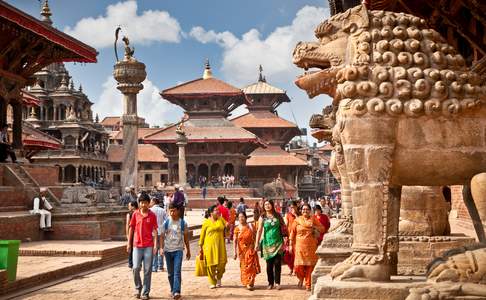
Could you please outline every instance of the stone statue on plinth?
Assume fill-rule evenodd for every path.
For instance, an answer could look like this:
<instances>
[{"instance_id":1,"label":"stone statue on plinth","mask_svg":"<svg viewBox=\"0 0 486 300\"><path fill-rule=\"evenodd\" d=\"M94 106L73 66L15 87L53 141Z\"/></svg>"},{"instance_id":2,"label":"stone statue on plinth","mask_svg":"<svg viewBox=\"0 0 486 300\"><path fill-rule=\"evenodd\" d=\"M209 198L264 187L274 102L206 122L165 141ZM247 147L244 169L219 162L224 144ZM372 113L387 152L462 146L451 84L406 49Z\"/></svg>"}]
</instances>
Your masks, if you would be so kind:
<instances>
[{"instance_id":1,"label":"stone statue on plinth","mask_svg":"<svg viewBox=\"0 0 486 300\"><path fill-rule=\"evenodd\" d=\"M129 46L129 40L126 36L122 39L125 44L125 53L123 61L118 61L118 56L116 53L116 42L120 30L118 27L116 31L115 50L117 61L114 67L114 78L118 81L117 88L123 93L124 111L122 116L123 132L123 149L122 172L121 181L122 187L133 186L137 187L138 171L138 126L137 103L137 93L144 88L142 84L146 77L145 65L134 58L134 48Z\"/></svg>"},{"instance_id":2,"label":"stone statue on plinth","mask_svg":"<svg viewBox=\"0 0 486 300\"><path fill-rule=\"evenodd\" d=\"M399 220L402 186L441 186L464 183L464 200L473 221L479 241L486 242L486 238L475 202L480 201L471 196L470 183L474 176L484 183L486 179L480 176L485 173L486 145L481 128L486 128L485 86L479 75L466 66L464 58L421 18L408 14L366 9L366 5L359 5L321 23L315 30L316 42L300 42L293 51L293 62L303 69L318 68L317 72L307 72L295 81L311 97L326 93L332 97L336 123L331 130L336 153L343 158L339 173L348 175L353 217L353 252L345 261L334 266L327 281L319 279L314 291L315 298L339 298L339 289L346 292L346 298L365 298L362 292L368 288L368 293L381 293L396 270L399 247ZM399 299L393 297L376 294L376 299ZM400 289L390 289L386 292L397 293ZM397 286L393 281L388 287Z\"/></svg>"}]
</instances>

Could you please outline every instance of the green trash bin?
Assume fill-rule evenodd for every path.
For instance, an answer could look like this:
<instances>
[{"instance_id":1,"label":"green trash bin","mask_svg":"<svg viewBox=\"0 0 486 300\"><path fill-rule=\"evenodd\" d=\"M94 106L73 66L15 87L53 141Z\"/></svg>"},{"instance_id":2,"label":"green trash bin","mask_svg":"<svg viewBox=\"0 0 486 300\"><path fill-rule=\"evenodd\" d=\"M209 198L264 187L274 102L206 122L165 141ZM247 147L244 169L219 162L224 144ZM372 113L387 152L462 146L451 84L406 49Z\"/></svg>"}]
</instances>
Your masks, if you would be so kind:
<instances>
[{"instance_id":1,"label":"green trash bin","mask_svg":"<svg viewBox=\"0 0 486 300\"><path fill-rule=\"evenodd\" d=\"M20 240L0 240L0 269L7 269L7 277L9 281L14 281L16 278L17 267L18 257L19 252Z\"/></svg>"}]
</instances>

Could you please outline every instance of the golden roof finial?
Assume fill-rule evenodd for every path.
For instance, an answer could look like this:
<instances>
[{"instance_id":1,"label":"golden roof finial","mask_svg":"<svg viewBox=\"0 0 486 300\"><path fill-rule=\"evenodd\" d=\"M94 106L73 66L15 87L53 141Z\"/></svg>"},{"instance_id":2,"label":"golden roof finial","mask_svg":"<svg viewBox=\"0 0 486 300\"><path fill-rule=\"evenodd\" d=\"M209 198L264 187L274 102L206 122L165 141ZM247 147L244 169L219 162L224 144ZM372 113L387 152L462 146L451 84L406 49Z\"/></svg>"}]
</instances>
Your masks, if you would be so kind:
<instances>
[{"instance_id":1,"label":"golden roof finial","mask_svg":"<svg viewBox=\"0 0 486 300\"><path fill-rule=\"evenodd\" d=\"M261 64L259 66L259 77L258 81L261 82L266 82L266 80L262 73L263 72L263 68Z\"/></svg>"},{"instance_id":2,"label":"golden roof finial","mask_svg":"<svg viewBox=\"0 0 486 300\"><path fill-rule=\"evenodd\" d=\"M43 17L42 20L43 22L49 24L47 25L52 25L53 22L52 21L50 18L50 17L52 14L49 7L48 2L48 0L45 0L43 6L42 5L41 16Z\"/></svg>"},{"instance_id":3,"label":"golden roof finial","mask_svg":"<svg viewBox=\"0 0 486 300\"><path fill-rule=\"evenodd\" d=\"M213 78L212 77L212 71L209 63L209 59L206 59L205 68L203 75L203 79Z\"/></svg>"}]
</instances>

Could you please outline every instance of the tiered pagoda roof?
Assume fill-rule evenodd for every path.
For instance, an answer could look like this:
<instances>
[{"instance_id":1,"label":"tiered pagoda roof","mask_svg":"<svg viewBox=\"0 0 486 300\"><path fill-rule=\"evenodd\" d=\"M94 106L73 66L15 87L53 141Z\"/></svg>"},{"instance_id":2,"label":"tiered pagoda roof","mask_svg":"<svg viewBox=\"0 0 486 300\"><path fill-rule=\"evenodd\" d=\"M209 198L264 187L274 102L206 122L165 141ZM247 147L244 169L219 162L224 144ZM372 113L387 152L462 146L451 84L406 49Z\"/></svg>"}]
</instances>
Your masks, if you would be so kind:
<instances>
[{"instance_id":1,"label":"tiered pagoda roof","mask_svg":"<svg viewBox=\"0 0 486 300\"><path fill-rule=\"evenodd\" d=\"M246 167L273 166L306 166L307 162L300 159L282 149L283 146L295 136L301 134L297 125L278 116L275 109L283 102L290 102L290 99L284 90L270 85L262 74L262 68L260 65L260 71L259 78L257 82L246 87L243 90L250 100L252 104L247 107L249 111L248 113L233 119L232 123L239 127L245 128L260 137L266 143L271 145L264 149L257 149L251 153L249 158L246 163Z\"/></svg>"},{"instance_id":2,"label":"tiered pagoda roof","mask_svg":"<svg viewBox=\"0 0 486 300\"><path fill-rule=\"evenodd\" d=\"M50 15L50 11L46 1L44 4L43 11L44 20L41 21L31 16L12 6L4 1L0 1L0 39L0 48L1 50L0 61L6 62L0 70L1 75L19 81L28 80L31 75L38 71L43 67L54 62L63 62L72 61L93 63L97 61L96 57L97 53L95 49L60 31L51 26ZM19 57L24 60L20 63ZM22 53L30 55L21 55Z\"/></svg>"},{"instance_id":3,"label":"tiered pagoda roof","mask_svg":"<svg viewBox=\"0 0 486 300\"><path fill-rule=\"evenodd\" d=\"M280 146L271 145L266 148L262 149L257 149L250 154L250 158L247 160L246 165L248 167L279 166L307 166L307 162L296 156L281 149Z\"/></svg>"},{"instance_id":4,"label":"tiered pagoda roof","mask_svg":"<svg viewBox=\"0 0 486 300\"><path fill-rule=\"evenodd\" d=\"M35 150L43 150L50 149L57 150L62 148L62 142L46 133L43 132L35 128L29 123L24 121L22 124L22 142L25 149L30 151Z\"/></svg>"},{"instance_id":5,"label":"tiered pagoda roof","mask_svg":"<svg viewBox=\"0 0 486 300\"><path fill-rule=\"evenodd\" d=\"M296 124L286 120L278 116L274 113L267 111L250 111L250 112L235 118L231 120L235 125L240 127L247 128L294 128L298 130L296 134L300 133Z\"/></svg>"},{"instance_id":6,"label":"tiered pagoda roof","mask_svg":"<svg viewBox=\"0 0 486 300\"><path fill-rule=\"evenodd\" d=\"M264 145L256 135L240 127L236 126L226 118L232 110L244 103L250 104L242 90L213 77L209 64L207 61L203 77L167 89L161 92L161 96L165 99L184 108L187 115L184 123L184 127L189 143L226 142L233 142L254 144L250 152L257 147ZM166 143L175 143L177 137L176 128L179 123L159 130L152 134L145 136L144 142L153 144Z\"/></svg>"},{"instance_id":7,"label":"tiered pagoda roof","mask_svg":"<svg viewBox=\"0 0 486 300\"><path fill-rule=\"evenodd\" d=\"M168 162L168 160L164 153L157 147L153 145L143 144L138 144L138 162L145 162L164 163ZM112 163L121 163L123 159L123 145L110 145L107 150L108 160Z\"/></svg>"},{"instance_id":8,"label":"tiered pagoda roof","mask_svg":"<svg viewBox=\"0 0 486 300\"><path fill-rule=\"evenodd\" d=\"M227 117L231 111L243 104L250 104L242 90L231 85L212 76L211 69L207 61L203 77L166 89L160 93L162 97L172 103L182 107L190 118Z\"/></svg>"}]
</instances>

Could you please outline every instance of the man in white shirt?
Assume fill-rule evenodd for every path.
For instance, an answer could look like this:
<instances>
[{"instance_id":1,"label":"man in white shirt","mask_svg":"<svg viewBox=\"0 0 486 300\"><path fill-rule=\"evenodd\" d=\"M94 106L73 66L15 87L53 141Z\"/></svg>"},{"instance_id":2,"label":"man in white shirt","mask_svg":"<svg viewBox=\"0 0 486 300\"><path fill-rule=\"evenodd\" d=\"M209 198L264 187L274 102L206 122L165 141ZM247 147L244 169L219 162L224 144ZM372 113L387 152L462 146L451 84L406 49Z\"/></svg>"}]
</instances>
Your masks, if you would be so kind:
<instances>
[{"instance_id":1,"label":"man in white shirt","mask_svg":"<svg viewBox=\"0 0 486 300\"><path fill-rule=\"evenodd\" d=\"M50 210L52 210L52 205L48 201L46 197L47 192L47 188L41 186L39 196L33 199L33 209L29 211L32 214L40 214L40 229L46 231L52 231L51 226L51 214Z\"/></svg>"},{"instance_id":2,"label":"man in white shirt","mask_svg":"<svg viewBox=\"0 0 486 300\"><path fill-rule=\"evenodd\" d=\"M162 227L167 217L166 211L160 206L160 200L156 197L152 197L150 203L150 210L156 215L157 221L157 239L154 238L155 241L160 241L160 237L162 232ZM164 263L163 256L159 254L160 245L157 245L157 253L153 257L152 268L152 272L163 271L164 269Z\"/></svg>"}]
</instances>

